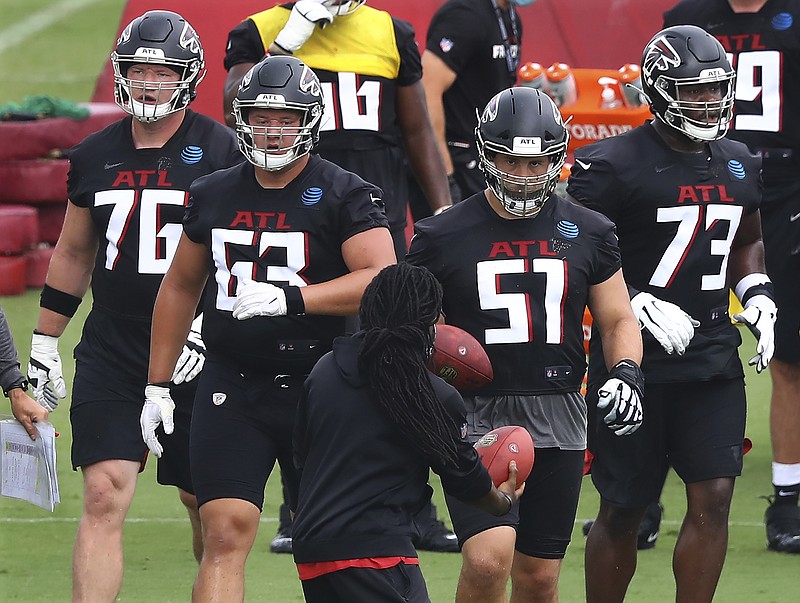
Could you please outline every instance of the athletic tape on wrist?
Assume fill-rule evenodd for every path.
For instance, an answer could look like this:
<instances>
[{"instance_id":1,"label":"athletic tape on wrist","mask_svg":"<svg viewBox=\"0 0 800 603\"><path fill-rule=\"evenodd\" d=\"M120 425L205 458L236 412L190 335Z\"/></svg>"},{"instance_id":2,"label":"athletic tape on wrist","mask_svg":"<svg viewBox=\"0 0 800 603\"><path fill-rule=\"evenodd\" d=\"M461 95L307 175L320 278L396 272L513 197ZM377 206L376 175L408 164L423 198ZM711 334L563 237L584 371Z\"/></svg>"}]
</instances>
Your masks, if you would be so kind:
<instances>
[{"instance_id":1,"label":"athletic tape on wrist","mask_svg":"<svg viewBox=\"0 0 800 603\"><path fill-rule=\"evenodd\" d=\"M40 295L40 307L45 308L62 315L69 317L73 317L83 299L81 298L59 290L45 284Z\"/></svg>"}]
</instances>

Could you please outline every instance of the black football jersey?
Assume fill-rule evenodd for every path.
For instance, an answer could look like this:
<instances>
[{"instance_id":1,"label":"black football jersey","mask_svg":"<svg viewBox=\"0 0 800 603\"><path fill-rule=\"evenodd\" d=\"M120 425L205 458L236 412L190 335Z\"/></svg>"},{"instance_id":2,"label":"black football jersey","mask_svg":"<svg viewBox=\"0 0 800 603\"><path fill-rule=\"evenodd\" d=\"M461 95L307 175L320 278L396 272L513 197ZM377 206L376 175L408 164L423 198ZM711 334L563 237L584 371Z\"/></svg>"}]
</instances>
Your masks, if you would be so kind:
<instances>
[{"instance_id":1,"label":"black football jersey","mask_svg":"<svg viewBox=\"0 0 800 603\"><path fill-rule=\"evenodd\" d=\"M734 13L727 0L684 0L663 15L665 26L688 24L700 26L718 39L726 50L737 73L733 128L729 137L745 142L753 150L765 149L765 176L774 169L796 175L797 155L800 151L800 24L800 4L795 0L768 0L757 13ZM794 161L780 161L785 149L793 151Z\"/></svg>"},{"instance_id":2,"label":"black football jersey","mask_svg":"<svg viewBox=\"0 0 800 603\"><path fill-rule=\"evenodd\" d=\"M336 163L336 150L365 150L400 145L400 132L396 112L397 86L410 86L421 79L421 59L414 38L414 30L410 23L390 16L387 12L363 5L358 11L326 27L325 31L312 36L294 55L314 70L322 85L325 107L320 129L320 141L314 152ZM293 3L287 3L250 16L229 33L224 65L227 70L239 63L256 63L263 59L267 48L287 22Z\"/></svg>"},{"instance_id":3,"label":"black football jersey","mask_svg":"<svg viewBox=\"0 0 800 603\"><path fill-rule=\"evenodd\" d=\"M684 153L672 150L661 139L651 124L647 123L631 131L577 149L567 192L578 201L604 214L616 223L624 275L629 286L677 305L701 323L685 354L669 356L647 331L643 331L644 351L643 369L648 381L685 381L742 375L737 349L741 340L728 315L729 294L728 261L733 240L744 216L757 211L760 201L760 158L750 153L743 143L724 139L709 144L710 153ZM592 340L591 358L601 342ZM590 363L590 378L595 364Z\"/></svg>"},{"instance_id":4,"label":"black football jersey","mask_svg":"<svg viewBox=\"0 0 800 603\"><path fill-rule=\"evenodd\" d=\"M494 380L479 393L527 395L578 391L585 371L582 320L590 287L606 280L620 269L620 259L613 224L602 215L553 195L535 218L508 220L496 215L481 191L440 215L417 222L407 261L427 267L440 281L444 290L443 310L447 323L468 331L484 346L493 366Z\"/></svg>"},{"instance_id":5,"label":"black football jersey","mask_svg":"<svg viewBox=\"0 0 800 603\"><path fill-rule=\"evenodd\" d=\"M231 317L238 287L243 279L298 287L329 281L349 273L341 252L341 246L350 237L375 227L388 227L382 206L380 189L325 160L312 155L306 168L283 189L264 189L256 181L253 165L245 163L203 178L193 184L184 222L184 231L191 240L209 249L209 280L212 285L204 297L203 338L210 356L281 373L306 374L320 356L330 350L333 337L345 333L344 317L316 315L261 317L240 321Z\"/></svg>"},{"instance_id":6,"label":"black football jersey","mask_svg":"<svg viewBox=\"0 0 800 603\"><path fill-rule=\"evenodd\" d=\"M457 77L453 84L443 95L447 140L474 144L474 131L476 123L476 108L482 110L492 97L502 90L515 85L517 77L516 70L519 63L523 26L512 2L507 10L500 10L501 25L498 16L490 0L450 0L442 5L433 16L427 32L426 51L434 54L456 73Z\"/></svg>"},{"instance_id":7,"label":"black football jersey","mask_svg":"<svg viewBox=\"0 0 800 603\"><path fill-rule=\"evenodd\" d=\"M197 178L244 160L232 131L221 124L203 115L188 111L180 128L162 148L136 149L133 144L131 117L127 117L89 136L69 152L70 166L67 185L69 202L89 210L97 232L99 245L91 282L94 307L120 318L91 330L94 320L90 317L82 339L80 351L104 362L113 355L117 365L136 375L146 375L152 310L161 281L172 260L182 232L181 224L188 198L189 185Z\"/></svg>"}]
</instances>

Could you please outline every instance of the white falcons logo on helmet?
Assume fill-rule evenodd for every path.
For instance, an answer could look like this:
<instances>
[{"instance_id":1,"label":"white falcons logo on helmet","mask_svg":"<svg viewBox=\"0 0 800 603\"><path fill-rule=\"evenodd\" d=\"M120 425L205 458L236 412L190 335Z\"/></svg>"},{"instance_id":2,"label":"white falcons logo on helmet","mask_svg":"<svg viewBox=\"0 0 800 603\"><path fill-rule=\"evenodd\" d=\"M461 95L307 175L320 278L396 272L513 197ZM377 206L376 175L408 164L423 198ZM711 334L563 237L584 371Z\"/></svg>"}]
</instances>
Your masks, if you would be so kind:
<instances>
[{"instance_id":1,"label":"white falcons logo on helmet","mask_svg":"<svg viewBox=\"0 0 800 603\"><path fill-rule=\"evenodd\" d=\"M648 51L643 61L643 67L649 72L656 68L662 71L666 71L672 67L677 67L681 65L681 58L667 39L666 36L661 36L650 44Z\"/></svg>"},{"instance_id":2,"label":"white falcons logo on helmet","mask_svg":"<svg viewBox=\"0 0 800 603\"><path fill-rule=\"evenodd\" d=\"M305 93L314 96L321 96L321 85L316 75L309 67L304 65L303 71L299 87Z\"/></svg>"},{"instance_id":3,"label":"white falcons logo on helmet","mask_svg":"<svg viewBox=\"0 0 800 603\"><path fill-rule=\"evenodd\" d=\"M257 66L255 65L250 68L244 76L239 86L239 90L243 90L249 86L253 76L255 70Z\"/></svg>"},{"instance_id":4,"label":"white falcons logo on helmet","mask_svg":"<svg viewBox=\"0 0 800 603\"><path fill-rule=\"evenodd\" d=\"M499 99L500 95L498 94L490 100L489 104L486 107L481 117L481 121L485 123L493 121L497 118L498 113Z\"/></svg>"},{"instance_id":5,"label":"white falcons logo on helmet","mask_svg":"<svg viewBox=\"0 0 800 603\"><path fill-rule=\"evenodd\" d=\"M198 37L194 29L189 24L185 22L179 40L180 47L186 48L195 54L199 54L202 58L203 51Z\"/></svg>"}]
</instances>

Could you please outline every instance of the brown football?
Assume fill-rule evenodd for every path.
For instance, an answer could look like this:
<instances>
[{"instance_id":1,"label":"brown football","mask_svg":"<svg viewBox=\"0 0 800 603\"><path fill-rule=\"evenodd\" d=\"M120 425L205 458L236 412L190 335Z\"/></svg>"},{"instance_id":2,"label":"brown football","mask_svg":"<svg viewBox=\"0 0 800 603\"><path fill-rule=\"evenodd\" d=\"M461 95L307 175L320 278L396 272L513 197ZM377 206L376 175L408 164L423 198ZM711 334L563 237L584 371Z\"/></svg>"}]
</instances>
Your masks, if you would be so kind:
<instances>
[{"instance_id":1,"label":"brown football","mask_svg":"<svg viewBox=\"0 0 800 603\"><path fill-rule=\"evenodd\" d=\"M439 323L436 327L436 337L434 345L434 350L429 363L431 371L452 385L461 392L467 392L479 389L490 383L493 378L493 369L489 358L481 344L469 333L455 326Z\"/></svg>"}]
</instances>

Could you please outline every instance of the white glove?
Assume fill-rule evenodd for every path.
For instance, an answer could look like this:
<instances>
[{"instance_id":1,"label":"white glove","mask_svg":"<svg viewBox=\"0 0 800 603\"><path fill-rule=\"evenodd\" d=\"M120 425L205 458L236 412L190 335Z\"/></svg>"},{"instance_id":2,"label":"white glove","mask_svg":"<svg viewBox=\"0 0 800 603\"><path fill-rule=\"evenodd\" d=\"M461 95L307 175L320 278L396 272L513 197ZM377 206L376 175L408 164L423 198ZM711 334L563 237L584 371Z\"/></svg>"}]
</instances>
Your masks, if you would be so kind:
<instances>
[{"instance_id":1,"label":"white glove","mask_svg":"<svg viewBox=\"0 0 800 603\"><path fill-rule=\"evenodd\" d=\"M275 38L274 43L285 51L293 54L306 43L313 33L315 28L318 23L321 29L333 21L334 16L331 11L318 0L298 0L293 7L288 20L283 28Z\"/></svg>"},{"instance_id":2,"label":"white glove","mask_svg":"<svg viewBox=\"0 0 800 603\"><path fill-rule=\"evenodd\" d=\"M67 397L67 390L62 371L62 363L58 351L58 338L46 335L34 333L32 339L30 358L28 366L28 379L33 388L33 396L38 403L49 411L54 411L58 404L58 399Z\"/></svg>"},{"instance_id":3,"label":"white glove","mask_svg":"<svg viewBox=\"0 0 800 603\"><path fill-rule=\"evenodd\" d=\"M285 316L287 312L287 304L286 295L283 289L269 283L248 281L239 288L232 312L233 317L239 320L245 320L257 316Z\"/></svg>"},{"instance_id":4,"label":"white glove","mask_svg":"<svg viewBox=\"0 0 800 603\"><path fill-rule=\"evenodd\" d=\"M772 299L765 295L755 295L746 301L744 310L740 313L732 316L733 321L747 325L757 339L756 355L749 360L748 364L755 367L757 372L761 373L768 365L774 353L774 328L778 309Z\"/></svg>"},{"instance_id":5,"label":"white glove","mask_svg":"<svg viewBox=\"0 0 800 603\"><path fill-rule=\"evenodd\" d=\"M640 427L643 420L643 412L641 399L643 390L643 379L639 366L629 360L622 360L611 370L610 377L598 391L598 409L608 411L604 418L605 424L618 436L632 434Z\"/></svg>"},{"instance_id":6,"label":"white glove","mask_svg":"<svg viewBox=\"0 0 800 603\"><path fill-rule=\"evenodd\" d=\"M157 438L155 431L159 424L163 423L164 432L168 435L174 431L174 421L173 417L175 405L171 397L169 388L157 385L147 385L145 389L145 401L140 417L140 426L143 439L149 449L155 456L160 458L163 452L163 448Z\"/></svg>"},{"instance_id":7,"label":"white glove","mask_svg":"<svg viewBox=\"0 0 800 603\"><path fill-rule=\"evenodd\" d=\"M694 328L700 326L700 323L685 312L679 306L657 298L647 292L640 292L631 299L631 306L641 328L648 330L668 354L675 352L679 355L683 355L694 334Z\"/></svg>"},{"instance_id":8,"label":"white glove","mask_svg":"<svg viewBox=\"0 0 800 603\"><path fill-rule=\"evenodd\" d=\"M185 344L177 361L171 380L176 386L194 380L202 370L205 362L205 353L206 349L203 341L201 335L203 315L199 314L193 321Z\"/></svg>"}]
</instances>

